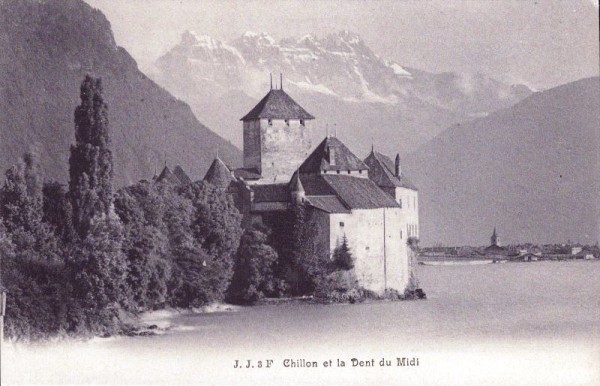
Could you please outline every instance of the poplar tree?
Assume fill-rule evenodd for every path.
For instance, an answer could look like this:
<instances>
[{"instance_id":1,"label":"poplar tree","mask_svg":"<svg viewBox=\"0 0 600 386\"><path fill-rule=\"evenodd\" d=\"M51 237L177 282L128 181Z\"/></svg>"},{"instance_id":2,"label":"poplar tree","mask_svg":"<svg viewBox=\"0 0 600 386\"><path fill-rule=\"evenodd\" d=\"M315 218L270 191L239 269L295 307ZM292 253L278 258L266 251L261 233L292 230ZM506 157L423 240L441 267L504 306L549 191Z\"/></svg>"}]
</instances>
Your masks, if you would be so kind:
<instances>
[{"instance_id":1,"label":"poplar tree","mask_svg":"<svg viewBox=\"0 0 600 386\"><path fill-rule=\"evenodd\" d=\"M92 219L97 216L108 215L112 204L112 190L113 164L109 133L108 108L103 99L103 92L101 79L92 77L88 75L81 84L80 91L81 104L77 107L74 114L76 143L71 146L71 153L69 161L70 169L70 179L69 188L73 214L73 224L82 240L88 233Z\"/></svg>"}]
</instances>

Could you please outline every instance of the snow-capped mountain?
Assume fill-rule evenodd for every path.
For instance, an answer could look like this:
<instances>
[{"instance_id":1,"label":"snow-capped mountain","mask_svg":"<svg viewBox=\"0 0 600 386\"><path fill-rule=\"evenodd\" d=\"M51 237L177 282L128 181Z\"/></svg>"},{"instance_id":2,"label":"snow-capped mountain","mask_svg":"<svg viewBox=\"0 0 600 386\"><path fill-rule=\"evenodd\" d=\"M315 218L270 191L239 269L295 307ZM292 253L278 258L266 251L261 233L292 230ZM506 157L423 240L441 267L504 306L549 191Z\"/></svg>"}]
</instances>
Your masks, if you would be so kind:
<instances>
[{"instance_id":1,"label":"snow-capped mountain","mask_svg":"<svg viewBox=\"0 0 600 386\"><path fill-rule=\"evenodd\" d=\"M423 143L448 126L513 104L532 93L526 86L510 86L480 74L434 74L405 67L396 62L382 58L372 51L358 35L348 31L328 35L322 38L310 34L297 38L287 38L277 41L266 33L247 32L231 42L222 42L207 36L185 31L178 45L157 60L155 72L150 74L157 82L191 105L199 118L207 122L209 126L235 143L241 144L241 134L236 121L269 90L269 73L273 73L273 82L279 87L279 74L283 73L283 87L308 110L316 116L319 124L339 127L340 135L363 151L370 146L371 141L381 144L381 150L390 153L398 151L406 152Z\"/></svg>"}]
</instances>

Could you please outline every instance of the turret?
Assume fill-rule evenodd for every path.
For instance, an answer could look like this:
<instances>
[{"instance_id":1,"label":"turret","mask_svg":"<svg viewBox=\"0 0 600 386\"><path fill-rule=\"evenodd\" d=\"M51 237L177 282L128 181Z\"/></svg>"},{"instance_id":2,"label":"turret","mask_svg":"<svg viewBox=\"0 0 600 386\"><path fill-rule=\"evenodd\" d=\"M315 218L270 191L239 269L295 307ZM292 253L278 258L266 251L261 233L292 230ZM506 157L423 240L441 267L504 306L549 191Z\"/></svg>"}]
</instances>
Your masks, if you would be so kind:
<instances>
[{"instance_id":1,"label":"turret","mask_svg":"<svg viewBox=\"0 0 600 386\"><path fill-rule=\"evenodd\" d=\"M293 203L298 204L305 202L306 194L304 188L301 182L300 175L299 171L297 170L292 177L289 187L290 188L291 198Z\"/></svg>"}]
</instances>

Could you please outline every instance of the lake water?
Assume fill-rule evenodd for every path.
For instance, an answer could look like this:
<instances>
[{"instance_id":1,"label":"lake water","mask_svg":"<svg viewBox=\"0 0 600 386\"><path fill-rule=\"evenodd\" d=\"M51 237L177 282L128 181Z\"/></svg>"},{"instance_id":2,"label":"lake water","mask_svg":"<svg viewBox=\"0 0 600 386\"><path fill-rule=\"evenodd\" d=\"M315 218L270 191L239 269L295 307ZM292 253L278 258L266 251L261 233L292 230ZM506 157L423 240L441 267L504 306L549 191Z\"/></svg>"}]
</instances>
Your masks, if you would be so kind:
<instances>
[{"instance_id":1,"label":"lake water","mask_svg":"<svg viewBox=\"0 0 600 386\"><path fill-rule=\"evenodd\" d=\"M426 384L430 385L447 384L557 385L600 384L600 262L594 261L515 263L466 266L418 266L421 285L429 296L427 301L388 302L348 305L289 304L246 307L230 312L166 316L158 322L169 323L173 326L165 335L149 337L98 339L92 342L37 346L33 347L15 346L4 347L2 355L2 383L34 383L221 384ZM299 363L317 361L317 368L284 367L286 358ZM397 366L397 357L419 358L419 366ZM352 367L352 358L372 363L373 367ZM235 359L246 365L248 358L255 368L234 368ZM274 360L270 368L258 368L259 361ZM378 366L381 359L390 361L391 366ZM346 367L338 367L338 360L344 361Z\"/></svg>"}]
</instances>

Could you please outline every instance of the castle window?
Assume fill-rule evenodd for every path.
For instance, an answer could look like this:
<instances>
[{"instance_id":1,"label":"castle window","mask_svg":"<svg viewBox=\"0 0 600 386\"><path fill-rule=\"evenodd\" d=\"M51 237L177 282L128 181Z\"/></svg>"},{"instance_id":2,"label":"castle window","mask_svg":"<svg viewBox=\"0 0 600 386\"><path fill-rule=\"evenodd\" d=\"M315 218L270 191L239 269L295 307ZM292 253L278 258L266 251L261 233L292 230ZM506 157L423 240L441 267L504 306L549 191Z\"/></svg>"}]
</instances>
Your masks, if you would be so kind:
<instances>
[{"instance_id":1,"label":"castle window","mask_svg":"<svg viewBox=\"0 0 600 386\"><path fill-rule=\"evenodd\" d=\"M272 126L273 122L272 124L272 119L268 119L268 126Z\"/></svg>"},{"instance_id":2,"label":"castle window","mask_svg":"<svg viewBox=\"0 0 600 386\"><path fill-rule=\"evenodd\" d=\"M337 170L337 174L340 174L340 170Z\"/></svg>"},{"instance_id":3,"label":"castle window","mask_svg":"<svg viewBox=\"0 0 600 386\"><path fill-rule=\"evenodd\" d=\"M305 126L305 121L301 119L300 121L300 125L303 126Z\"/></svg>"},{"instance_id":4,"label":"castle window","mask_svg":"<svg viewBox=\"0 0 600 386\"><path fill-rule=\"evenodd\" d=\"M288 127L290 124L289 119L285 119L285 123Z\"/></svg>"},{"instance_id":5,"label":"castle window","mask_svg":"<svg viewBox=\"0 0 600 386\"><path fill-rule=\"evenodd\" d=\"M398 201L400 208L402 208L402 200L401 197Z\"/></svg>"},{"instance_id":6,"label":"castle window","mask_svg":"<svg viewBox=\"0 0 600 386\"><path fill-rule=\"evenodd\" d=\"M350 170L346 171L349 173L347 174L351 174L351 171Z\"/></svg>"},{"instance_id":7,"label":"castle window","mask_svg":"<svg viewBox=\"0 0 600 386\"><path fill-rule=\"evenodd\" d=\"M340 222L339 225L340 227L344 227L345 223L344 225L344 222Z\"/></svg>"},{"instance_id":8,"label":"castle window","mask_svg":"<svg viewBox=\"0 0 600 386\"><path fill-rule=\"evenodd\" d=\"M403 233L401 229L400 231L400 239L404 238L403 237Z\"/></svg>"},{"instance_id":9,"label":"castle window","mask_svg":"<svg viewBox=\"0 0 600 386\"><path fill-rule=\"evenodd\" d=\"M365 250L369 251L371 249L369 248L371 247L367 246L366 245Z\"/></svg>"},{"instance_id":10,"label":"castle window","mask_svg":"<svg viewBox=\"0 0 600 386\"><path fill-rule=\"evenodd\" d=\"M362 170L359 169L359 174L362 174Z\"/></svg>"}]
</instances>

